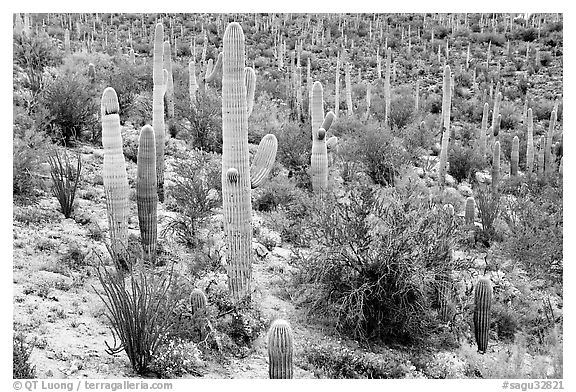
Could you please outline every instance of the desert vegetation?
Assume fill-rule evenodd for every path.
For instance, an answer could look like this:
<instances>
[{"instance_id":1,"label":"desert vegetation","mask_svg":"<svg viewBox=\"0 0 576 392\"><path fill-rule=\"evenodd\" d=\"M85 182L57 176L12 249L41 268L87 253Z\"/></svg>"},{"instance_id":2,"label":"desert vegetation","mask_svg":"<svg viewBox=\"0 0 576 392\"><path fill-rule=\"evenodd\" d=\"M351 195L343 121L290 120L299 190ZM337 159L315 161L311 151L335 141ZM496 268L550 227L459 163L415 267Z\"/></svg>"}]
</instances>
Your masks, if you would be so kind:
<instances>
[{"instance_id":1,"label":"desert vegetation","mask_svg":"<svg viewBox=\"0 0 576 392\"><path fill-rule=\"evenodd\" d=\"M562 14L46 14L13 14L13 378L124 378L563 378L563 25Z\"/></svg>"}]
</instances>

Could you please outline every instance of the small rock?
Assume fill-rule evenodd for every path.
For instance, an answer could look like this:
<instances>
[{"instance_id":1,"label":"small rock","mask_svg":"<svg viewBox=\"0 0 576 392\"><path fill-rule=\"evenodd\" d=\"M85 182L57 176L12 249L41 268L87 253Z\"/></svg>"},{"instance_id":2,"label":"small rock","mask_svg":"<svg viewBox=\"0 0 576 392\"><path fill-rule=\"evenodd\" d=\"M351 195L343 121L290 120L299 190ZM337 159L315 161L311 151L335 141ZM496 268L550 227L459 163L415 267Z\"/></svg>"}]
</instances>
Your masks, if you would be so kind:
<instances>
[{"instance_id":1,"label":"small rock","mask_svg":"<svg viewBox=\"0 0 576 392\"><path fill-rule=\"evenodd\" d=\"M447 173L445 177L445 184L452 187L453 185L454 187L456 183L456 179L455 181L454 177Z\"/></svg>"},{"instance_id":2,"label":"small rock","mask_svg":"<svg viewBox=\"0 0 576 392\"><path fill-rule=\"evenodd\" d=\"M277 257L289 260L291 258L292 254L292 253L290 250L279 247L274 247L271 254Z\"/></svg>"},{"instance_id":3,"label":"small rock","mask_svg":"<svg viewBox=\"0 0 576 392\"><path fill-rule=\"evenodd\" d=\"M417 175L421 178L423 178L425 175L424 169L420 167L415 167L415 169L414 170Z\"/></svg>"},{"instance_id":4,"label":"small rock","mask_svg":"<svg viewBox=\"0 0 576 392\"><path fill-rule=\"evenodd\" d=\"M476 181L479 183L484 183L490 185L492 181L491 175L489 173L485 172L476 172L475 175Z\"/></svg>"},{"instance_id":5,"label":"small rock","mask_svg":"<svg viewBox=\"0 0 576 392\"><path fill-rule=\"evenodd\" d=\"M257 242L254 242L252 243L253 249L258 257L262 259L264 259L269 252L267 248L263 245Z\"/></svg>"}]
</instances>

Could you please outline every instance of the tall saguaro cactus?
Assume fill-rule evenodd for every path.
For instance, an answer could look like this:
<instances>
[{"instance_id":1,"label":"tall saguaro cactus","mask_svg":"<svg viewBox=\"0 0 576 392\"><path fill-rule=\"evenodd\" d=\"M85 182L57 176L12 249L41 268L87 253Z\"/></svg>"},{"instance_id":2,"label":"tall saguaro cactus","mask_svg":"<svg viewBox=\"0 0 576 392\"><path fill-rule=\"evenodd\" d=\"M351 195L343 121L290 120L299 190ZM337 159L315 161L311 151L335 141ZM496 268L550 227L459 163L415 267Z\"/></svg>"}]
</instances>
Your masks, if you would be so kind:
<instances>
[{"instance_id":1,"label":"tall saguaro cactus","mask_svg":"<svg viewBox=\"0 0 576 392\"><path fill-rule=\"evenodd\" d=\"M334 112L337 118L339 115L340 93L340 54L338 54L335 73L335 107Z\"/></svg>"},{"instance_id":2,"label":"tall saguaro cactus","mask_svg":"<svg viewBox=\"0 0 576 392\"><path fill-rule=\"evenodd\" d=\"M270 379L289 379L293 378L293 338L292 330L288 322L281 319L277 319L272 324L268 333L269 376Z\"/></svg>"},{"instance_id":3,"label":"tall saguaro cactus","mask_svg":"<svg viewBox=\"0 0 576 392\"><path fill-rule=\"evenodd\" d=\"M140 132L137 160L137 175L136 194L139 224L141 236L141 242L145 258L155 264L156 254L157 232L157 204L158 200L157 189L156 166L156 154L155 137L153 129L150 125L145 125Z\"/></svg>"},{"instance_id":4,"label":"tall saguaro cactus","mask_svg":"<svg viewBox=\"0 0 576 392\"><path fill-rule=\"evenodd\" d=\"M312 93L312 114L311 118L312 128L312 144L311 167L312 187L314 192L322 192L327 189L328 181L328 162L326 138L326 133L330 126L334 118L334 114L330 111L324 118L323 97L323 88L321 82L317 81L313 84Z\"/></svg>"},{"instance_id":5,"label":"tall saguaro cactus","mask_svg":"<svg viewBox=\"0 0 576 392\"><path fill-rule=\"evenodd\" d=\"M155 28L153 56L153 115L152 124L155 136L156 144L156 164L157 182L159 201L163 203L164 197L163 191L164 179L164 161L165 139L164 104L164 95L166 91L167 82L167 78L165 79L163 68L163 37L164 35L162 23L158 23Z\"/></svg>"},{"instance_id":6,"label":"tall saguaro cactus","mask_svg":"<svg viewBox=\"0 0 576 392\"><path fill-rule=\"evenodd\" d=\"M475 338L478 347L478 351L482 354L486 352L488 344L490 323L490 315L492 296L492 289L490 281L485 278L480 278L476 285L475 292L475 307L473 319L475 334Z\"/></svg>"},{"instance_id":7,"label":"tall saguaro cactus","mask_svg":"<svg viewBox=\"0 0 576 392\"><path fill-rule=\"evenodd\" d=\"M391 75L391 48L386 48L386 52L385 75L384 88L385 110L385 124L388 125L390 120L391 98L390 73Z\"/></svg>"},{"instance_id":8,"label":"tall saguaro cactus","mask_svg":"<svg viewBox=\"0 0 576 392\"><path fill-rule=\"evenodd\" d=\"M234 303L250 297L250 287L252 272L251 185L251 173L249 163L248 136L248 127L249 107L252 107L253 94L249 94L246 82L244 33L240 25L235 22L228 24L224 34L222 65L223 69L222 92L223 149L222 158L222 186L224 221L224 230L226 234L229 287ZM265 162L270 168L274 160L259 155L275 154L277 143L273 135L267 136L262 140L254 162Z\"/></svg>"},{"instance_id":9,"label":"tall saguaro cactus","mask_svg":"<svg viewBox=\"0 0 576 392\"><path fill-rule=\"evenodd\" d=\"M167 70L168 74L167 82L165 88L166 89L165 96L165 102L166 112L168 119L169 129L173 126L174 114L174 89L172 68L171 53L171 46L169 41L165 41L163 44L163 69Z\"/></svg>"},{"instance_id":10,"label":"tall saguaro cactus","mask_svg":"<svg viewBox=\"0 0 576 392\"><path fill-rule=\"evenodd\" d=\"M103 178L111 243L111 248L117 267L126 268L128 242L128 215L129 211L128 198L129 188L122 146L122 140L120 128L119 107L117 94L113 88L109 87L104 90L101 101L102 129L102 142L104 149Z\"/></svg>"},{"instance_id":11,"label":"tall saguaro cactus","mask_svg":"<svg viewBox=\"0 0 576 392\"><path fill-rule=\"evenodd\" d=\"M442 113L442 118L443 130L440 156L439 171L439 181L441 185L444 185L447 168L448 149L450 130L450 121L451 99L451 73L450 66L446 65L444 69L443 90Z\"/></svg>"},{"instance_id":12,"label":"tall saguaro cactus","mask_svg":"<svg viewBox=\"0 0 576 392\"><path fill-rule=\"evenodd\" d=\"M533 123L533 119L532 110L530 107L527 111L527 141L526 170L529 176L533 172L534 160L534 146Z\"/></svg>"},{"instance_id":13,"label":"tall saguaro cactus","mask_svg":"<svg viewBox=\"0 0 576 392\"><path fill-rule=\"evenodd\" d=\"M495 141L493 150L492 171L492 194L496 194L498 190L498 185L500 177L500 141Z\"/></svg>"},{"instance_id":14,"label":"tall saguaro cactus","mask_svg":"<svg viewBox=\"0 0 576 392\"><path fill-rule=\"evenodd\" d=\"M554 165L552 152L553 148L553 136L555 125L557 118L557 114L555 110L552 110L549 124L549 128L546 139L545 152L545 175L548 176L554 171L553 167Z\"/></svg>"},{"instance_id":15,"label":"tall saguaro cactus","mask_svg":"<svg viewBox=\"0 0 576 392\"><path fill-rule=\"evenodd\" d=\"M352 64L348 63L346 66L345 73L346 92L347 112L350 117L353 113L352 88L351 81L351 76Z\"/></svg>"},{"instance_id":16,"label":"tall saguaro cactus","mask_svg":"<svg viewBox=\"0 0 576 392\"><path fill-rule=\"evenodd\" d=\"M483 113L479 140L480 146L480 153L483 158L487 157L486 156L487 143L488 117L489 109L489 105L487 102L484 104Z\"/></svg>"}]
</instances>

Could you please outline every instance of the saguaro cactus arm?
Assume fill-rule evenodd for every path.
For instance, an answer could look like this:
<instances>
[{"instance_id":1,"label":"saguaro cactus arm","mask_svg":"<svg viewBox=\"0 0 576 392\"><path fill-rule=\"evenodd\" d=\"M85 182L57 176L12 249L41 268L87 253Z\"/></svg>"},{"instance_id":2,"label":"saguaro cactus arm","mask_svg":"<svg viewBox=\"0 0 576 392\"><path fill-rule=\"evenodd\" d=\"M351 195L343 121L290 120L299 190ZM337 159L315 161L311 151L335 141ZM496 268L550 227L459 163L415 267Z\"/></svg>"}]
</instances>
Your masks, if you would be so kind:
<instances>
[{"instance_id":1,"label":"saguaro cactus arm","mask_svg":"<svg viewBox=\"0 0 576 392\"><path fill-rule=\"evenodd\" d=\"M256 81L256 75L254 69L251 67L244 67L244 71L246 90L246 99L248 115L249 118L253 110L254 104L255 89Z\"/></svg>"},{"instance_id":2,"label":"saguaro cactus arm","mask_svg":"<svg viewBox=\"0 0 576 392\"><path fill-rule=\"evenodd\" d=\"M221 72L222 68L222 60L223 54L221 51L218 56L217 60L211 72L206 78L206 83L213 82L211 81L215 80L219 73Z\"/></svg>"},{"instance_id":3,"label":"saguaro cactus arm","mask_svg":"<svg viewBox=\"0 0 576 392\"><path fill-rule=\"evenodd\" d=\"M250 176L252 189L256 188L261 185L261 184L270 172L274 164L277 151L278 142L276 136L272 134L268 134L262 138L251 166L251 172Z\"/></svg>"}]
</instances>

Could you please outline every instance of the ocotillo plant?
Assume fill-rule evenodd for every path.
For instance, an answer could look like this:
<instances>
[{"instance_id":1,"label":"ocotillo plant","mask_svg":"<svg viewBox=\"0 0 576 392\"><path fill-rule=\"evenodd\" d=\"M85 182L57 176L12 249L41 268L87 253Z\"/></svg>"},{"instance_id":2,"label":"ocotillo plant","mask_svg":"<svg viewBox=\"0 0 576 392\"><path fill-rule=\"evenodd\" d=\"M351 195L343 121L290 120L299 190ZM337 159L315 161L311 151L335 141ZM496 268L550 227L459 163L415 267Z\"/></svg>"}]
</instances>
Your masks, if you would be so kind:
<instances>
[{"instance_id":1,"label":"ocotillo plant","mask_svg":"<svg viewBox=\"0 0 576 392\"><path fill-rule=\"evenodd\" d=\"M532 110L530 107L527 111L527 140L526 171L529 176L533 171L534 159L534 155L533 123L533 119Z\"/></svg>"},{"instance_id":2,"label":"ocotillo plant","mask_svg":"<svg viewBox=\"0 0 576 392\"><path fill-rule=\"evenodd\" d=\"M150 125L145 125L140 132L137 160L137 175L136 194L139 224L141 236L141 242L145 259L154 264L156 259L157 227L157 204L158 200L157 189L156 166L156 154L155 137L153 129Z\"/></svg>"},{"instance_id":3,"label":"ocotillo plant","mask_svg":"<svg viewBox=\"0 0 576 392\"><path fill-rule=\"evenodd\" d=\"M156 162L157 182L159 201L163 203L164 197L163 189L164 181L164 156L165 138L164 105L164 96L167 85L167 74L165 79L163 68L163 25L159 23L155 27L153 61L153 109L152 124L154 131L156 143Z\"/></svg>"},{"instance_id":4,"label":"ocotillo plant","mask_svg":"<svg viewBox=\"0 0 576 392\"><path fill-rule=\"evenodd\" d=\"M277 319L272 324L268 333L269 379L289 379L293 378L293 338L292 330L288 322L281 319Z\"/></svg>"},{"instance_id":5,"label":"ocotillo plant","mask_svg":"<svg viewBox=\"0 0 576 392\"><path fill-rule=\"evenodd\" d=\"M326 139L326 133L330 126L334 118L334 114L330 111L324 118L323 99L323 88L321 83L317 81L313 84L312 99L312 116L311 120L312 126L312 144L311 167L312 187L314 192L321 192L325 191L328 185L328 163Z\"/></svg>"},{"instance_id":6,"label":"ocotillo plant","mask_svg":"<svg viewBox=\"0 0 576 392\"><path fill-rule=\"evenodd\" d=\"M439 182L442 186L445 180L448 155L448 147L450 131L450 120L451 98L450 66L446 65L444 69L443 90L442 113L442 119L443 129L439 168Z\"/></svg>"},{"instance_id":7,"label":"ocotillo plant","mask_svg":"<svg viewBox=\"0 0 576 392\"><path fill-rule=\"evenodd\" d=\"M518 173L519 151L519 140L518 136L514 136L513 140L512 141L511 160L510 169L510 175L515 177Z\"/></svg>"},{"instance_id":8,"label":"ocotillo plant","mask_svg":"<svg viewBox=\"0 0 576 392\"><path fill-rule=\"evenodd\" d=\"M490 281L485 278L480 278L476 285L475 292L475 307L473 319L475 334L475 339L477 343L479 353L483 354L486 352L488 344L490 323L490 315L492 296L492 289Z\"/></svg>"},{"instance_id":9,"label":"ocotillo plant","mask_svg":"<svg viewBox=\"0 0 576 392\"><path fill-rule=\"evenodd\" d=\"M475 201L474 197L471 196L467 198L465 206L465 223L469 225L474 223L475 215Z\"/></svg>"},{"instance_id":10,"label":"ocotillo plant","mask_svg":"<svg viewBox=\"0 0 576 392\"><path fill-rule=\"evenodd\" d=\"M493 151L492 170L492 194L496 194L498 190L498 185L500 177L500 142L496 141L494 145Z\"/></svg>"},{"instance_id":11,"label":"ocotillo plant","mask_svg":"<svg viewBox=\"0 0 576 392\"><path fill-rule=\"evenodd\" d=\"M552 110L549 125L549 129L547 135L545 154L545 173L547 177L554 171L553 167L554 165L554 161L552 153L553 145L553 136L557 115L555 110Z\"/></svg>"},{"instance_id":12,"label":"ocotillo plant","mask_svg":"<svg viewBox=\"0 0 576 392\"><path fill-rule=\"evenodd\" d=\"M244 34L241 27L238 23L234 22L228 25L224 33L223 46L222 115L223 127L222 180L223 210L224 214L224 229L226 237L229 286L233 301L237 303L244 299L250 299L250 287L252 272L251 266L252 256L251 199L251 187L248 142L248 107L253 104L247 102L248 95L246 83ZM263 154L272 154L267 148L258 149ZM256 162L263 158L255 157ZM269 144L273 147L274 143Z\"/></svg>"},{"instance_id":13,"label":"ocotillo plant","mask_svg":"<svg viewBox=\"0 0 576 392\"><path fill-rule=\"evenodd\" d=\"M117 95L113 88L109 87L104 90L101 101L102 129L102 143L104 148L103 177L111 244L112 255L117 268L126 269L128 242L128 215L129 211L128 198L129 188L122 146L122 140L120 128L119 105Z\"/></svg>"}]
</instances>

